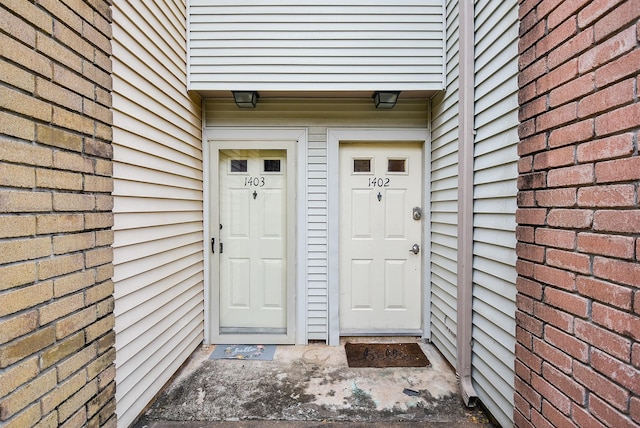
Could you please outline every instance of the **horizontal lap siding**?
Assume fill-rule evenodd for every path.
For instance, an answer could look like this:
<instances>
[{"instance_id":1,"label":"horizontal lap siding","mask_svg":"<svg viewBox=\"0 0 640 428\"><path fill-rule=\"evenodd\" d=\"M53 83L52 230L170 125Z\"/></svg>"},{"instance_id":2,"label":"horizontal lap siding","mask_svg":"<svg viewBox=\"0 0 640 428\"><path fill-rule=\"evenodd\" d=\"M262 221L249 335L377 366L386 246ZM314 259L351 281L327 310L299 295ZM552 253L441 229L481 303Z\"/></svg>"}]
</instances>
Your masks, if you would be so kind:
<instances>
[{"instance_id":1,"label":"horizontal lap siding","mask_svg":"<svg viewBox=\"0 0 640 428\"><path fill-rule=\"evenodd\" d=\"M328 254L327 231L328 210L327 205L327 127L314 127L309 129L308 139L307 194L307 221L308 227L307 252L308 256L307 277L308 290L307 301L307 339L312 340L327 340L328 323L327 321L328 303L327 279L328 275L327 260Z\"/></svg>"},{"instance_id":2,"label":"horizontal lap siding","mask_svg":"<svg viewBox=\"0 0 640 428\"><path fill-rule=\"evenodd\" d=\"M190 29L189 34L190 88L196 90L435 90L443 88L443 33L442 2L434 0L405 0L394 2L376 0L324 1L300 0L296 2L255 0L238 3L218 0L195 0L190 2Z\"/></svg>"},{"instance_id":3,"label":"horizontal lap siding","mask_svg":"<svg viewBox=\"0 0 640 428\"><path fill-rule=\"evenodd\" d=\"M515 346L515 301L516 289L515 220L517 184L518 100L517 96L518 48L518 23L517 0L500 2L483 0L475 2L475 126L476 130L474 172L474 251L473 356L472 360L474 385L480 399L502 426L511 426L513 422L514 362Z\"/></svg>"},{"instance_id":4,"label":"horizontal lap siding","mask_svg":"<svg viewBox=\"0 0 640 428\"><path fill-rule=\"evenodd\" d=\"M185 34L186 6L183 2L135 2L115 1L113 12L114 26L113 59L114 87L114 259L116 352L117 410L119 426L129 426L203 339L203 245L202 162L200 106L186 96Z\"/></svg>"},{"instance_id":5,"label":"horizontal lap siding","mask_svg":"<svg viewBox=\"0 0 640 428\"><path fill-rule=\"evenodd\" d=\"M327 194L327 129L331 127L427 127L427 101L409 100L399 102L393 111L379 111L374 108L371 99L266 99L261 100L255 109L238 109L231 100L206 100L205 105L206 116L205 126L267 127L274 126L304 127L308 129L306 207L306 249L307 259L305 268L306 274L305 292L302 298L306 299L307 315L306 324L308 340L328 340L328 240L327 227L328 217Z\"/></svg>"},{"instance_id":6,"label":"horizontal lap siding","mask_svg":"<svg viewBox=\"0 0 640 428\"><path fill-rule=\"evenodd\" d=\"M457 269L458 153L458 12L458 2L449 2L447 6L447 90L432 99L431 190L431 304L432 341L452 365L456 364L457 296Z\"/></svg>"}]
</instances>

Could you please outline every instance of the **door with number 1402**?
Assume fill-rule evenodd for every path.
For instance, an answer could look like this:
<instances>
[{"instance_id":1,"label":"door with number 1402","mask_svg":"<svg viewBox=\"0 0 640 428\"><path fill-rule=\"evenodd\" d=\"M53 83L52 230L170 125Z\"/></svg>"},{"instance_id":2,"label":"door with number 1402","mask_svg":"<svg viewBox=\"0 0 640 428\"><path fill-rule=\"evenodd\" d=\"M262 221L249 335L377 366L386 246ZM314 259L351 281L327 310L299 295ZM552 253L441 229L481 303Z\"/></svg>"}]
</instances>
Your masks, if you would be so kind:
<instances>
[{"instance_id":1,"label":"door with number 1402","mask_svg":"<svg viewBox=\"0 0 640 428\"><path fill-rule=\"evenodd\" d=\"M422 325L421 266L422 226L421 222L422 178L422 145L409 143L383 144L372 143L368 144L340 144L340 330L342 335L357 334L419 334Z\"/></svg>"}]
</instances>

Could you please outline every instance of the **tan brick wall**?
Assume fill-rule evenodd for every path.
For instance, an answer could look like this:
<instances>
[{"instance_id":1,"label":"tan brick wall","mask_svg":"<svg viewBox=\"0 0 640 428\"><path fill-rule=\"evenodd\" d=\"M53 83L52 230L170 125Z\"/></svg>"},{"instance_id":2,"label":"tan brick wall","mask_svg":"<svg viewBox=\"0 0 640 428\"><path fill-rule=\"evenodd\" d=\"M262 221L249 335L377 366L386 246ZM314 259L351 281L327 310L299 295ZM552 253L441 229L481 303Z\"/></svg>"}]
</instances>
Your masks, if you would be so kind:
<instances>
[{"instance_id":1,"label":"tan brick wall","mask_svg":"<svg viewBox=\"0 0 640 428\"><path fill-rule=\"evenodd\" d=\"M640 0L604 1L520 0L520 120L518 220L518 271L515 421L517 427L579 426L584 427L639 427L640 422L640 161L638 140L640 129Z\"/></svg>"},{"instance_id":2,"label":"tan brick wall","mask_svg":"<svg viewBox=\"0 0 640 428\"><path fill-rule=\"evenodd\" d=\"M0 131L0 325L0 425L4 427L51 426L115 426L115 367L112 265L113 220L111 142L111 0L62 2L55 0L0 1Z\"/></svg>"}]
</instances>

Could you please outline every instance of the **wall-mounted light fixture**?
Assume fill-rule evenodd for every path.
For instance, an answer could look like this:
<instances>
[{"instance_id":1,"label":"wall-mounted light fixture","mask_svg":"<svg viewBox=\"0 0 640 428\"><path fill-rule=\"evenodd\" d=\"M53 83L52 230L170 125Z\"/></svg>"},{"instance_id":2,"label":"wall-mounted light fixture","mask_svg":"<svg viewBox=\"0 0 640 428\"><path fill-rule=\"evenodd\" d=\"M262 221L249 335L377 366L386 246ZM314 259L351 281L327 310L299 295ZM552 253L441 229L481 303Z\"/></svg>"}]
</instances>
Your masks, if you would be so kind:
<instances>
[{"instance_id":1,"label":"wall-mounted light fixture","mask_svg":"<svg viewBox=\"0 0 640 428\"><path fill-rule=\"evenodd\" d=\"M396 105L400 91L376 91L373 95L374 104L377 109L392 109Z\"/></svg>"},{"instance_id":2,"label":"wall-mounted light fixture","mask_svg":"<svg viewBox=\"0 0 640 428\"><path fill-rule=\"evenodd\" d=\"M238 107L243 108L255 108L260 95L255 91L232 91L235 103Z\"/></svg>"}]
</instances>

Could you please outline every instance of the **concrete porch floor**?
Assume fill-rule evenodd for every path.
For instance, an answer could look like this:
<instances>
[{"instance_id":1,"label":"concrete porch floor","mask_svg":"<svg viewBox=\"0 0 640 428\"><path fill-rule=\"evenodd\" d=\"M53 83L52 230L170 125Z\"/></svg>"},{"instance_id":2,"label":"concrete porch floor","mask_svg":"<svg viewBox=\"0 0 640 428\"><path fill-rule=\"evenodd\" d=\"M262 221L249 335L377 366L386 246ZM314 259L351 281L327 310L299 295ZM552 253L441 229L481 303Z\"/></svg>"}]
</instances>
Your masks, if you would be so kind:
<instances>
[{"instance_id":1,"label":"concrete porch floor","mask_svg":"<svg viewBox=\"0 0 640 428\"><path fill-rule=\"evenodd\" d=\"M356 427L360 426L411 427L494 427L479 408L466 408L459 395L457 381L454 371L432 345L423 343L416 338L396 338L344 338L340 347L315 344L305 346L278 345L273 361L221 360L209 360L215 346L203 346L197 350L136 424L136 428L151 428L180 427L185 428L230 426L235 427L311 427L332 425ZM364 342L418 342L431 364L429 368L348 368L344 347L345 340ZM416 391L419 395L406 395L405 388Z\"/></svg>"}]
</instances>

